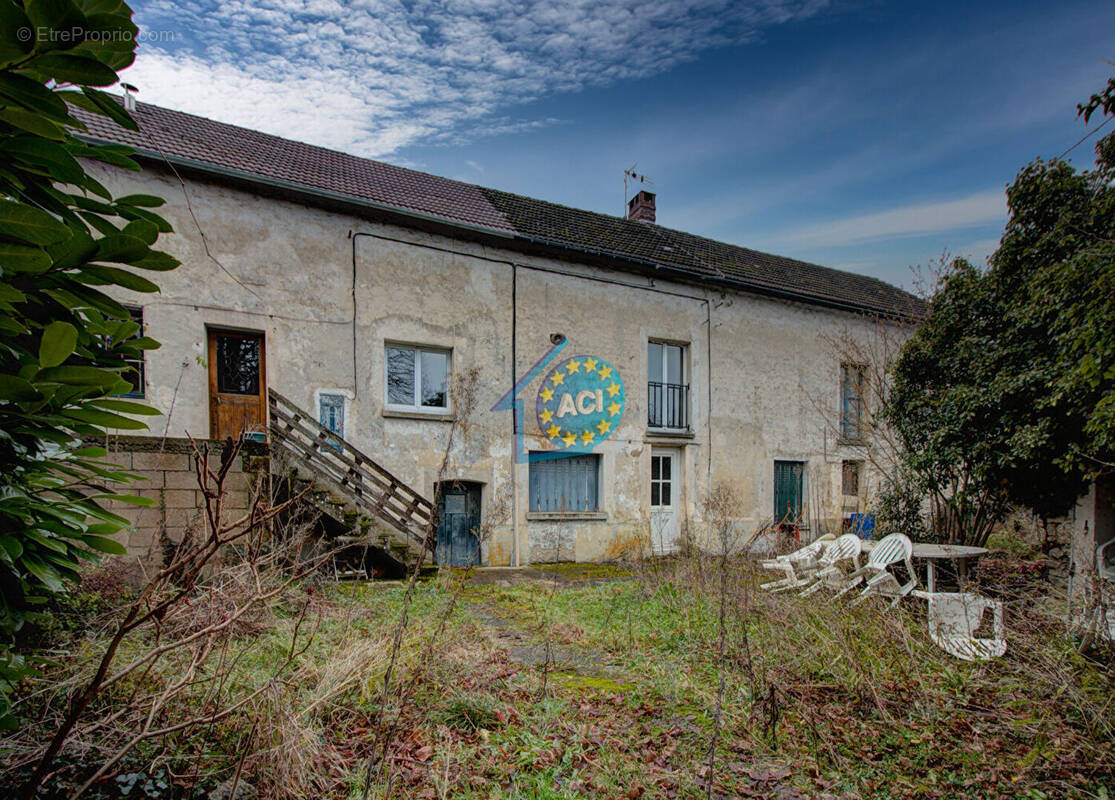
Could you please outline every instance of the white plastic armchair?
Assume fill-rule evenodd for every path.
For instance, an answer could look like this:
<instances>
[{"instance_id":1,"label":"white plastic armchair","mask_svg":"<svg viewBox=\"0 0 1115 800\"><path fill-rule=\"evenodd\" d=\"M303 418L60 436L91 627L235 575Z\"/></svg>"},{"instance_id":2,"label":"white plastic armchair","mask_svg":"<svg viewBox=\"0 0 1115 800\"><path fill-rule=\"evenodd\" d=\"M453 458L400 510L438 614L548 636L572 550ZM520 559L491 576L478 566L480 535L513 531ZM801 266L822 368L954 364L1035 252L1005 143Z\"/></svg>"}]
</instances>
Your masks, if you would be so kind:
<instances>
[{"instance_id":1,"label":"white plastic armchair","mask_svg":"<svg viewBox=\"0 0 1115 800\"><path fill-rule=\"evenodd\" d=\"M905 534L894 533L877 542L871 550L866 564L860 569L851 574L848 581L836 597L841 596L862 582L866 584L863 591L852 604L860 603L869 596L877 594L894 598L891 607L917 586L916 574L913 569L911 560L912 550L912 541ZM887 567L903 561L911 578L907 584L900 584Z\"/></svg>"},{"instance_id":2,"label":"white plastic armchair","mask_svg":"<svg viewBox=\"0 0 1115 800\"><path fill-rule=\"evenodd\" d=\"M987 660L1002 656L1006 650L1003 628L1003 606L1002 602L971 593L933 593L927 595L929 633L932 640L950 655L968 661ZM990 638L976 638L973 633L978 629L987 610L993 611L993 625Z\"/></svg>"},{"instance_id":3,"label":"white plastic armchair","mask_svg":"<svg viewBox=\"0 0 1115 800\"><path fill-rule=\"evenodd\" d=\"M1097 546L1095 554L1095 565L1098 575L1102 578L1111 581L1115 581L1115 565L1109 565L1107 562L1105 552L1115 544L1115 538L1113 538Z\"/></svg>"},{"instance_id":4,"label":"white plastic armchair","mask_svg":"<svg viewBox=\"0 0 1115 800\"><path fill-rule=\"evenodd\" d=\"M849 579L849 575L859 570L859 558L862 548L862 540L856 534L845 534L834 541L825 551L820 561L817 571L810 576L811 581L801 596L809 596L824 586L836 590L843 589Z\"/></svg>"},{"instance_id":5,"label":"white plastic armchair","mask_svg":"<svg viewBox=\"0 0 1115 800\"><path fill-rule=\"evenodd\" d=\"M818 566L818 558L834 538L830 533L818 538L809 544L791 553L758 562L761 568L785 573L782 579L759 585L761 589L777 591L801 585L803 578Z\"/></svg>"}]
</instances>

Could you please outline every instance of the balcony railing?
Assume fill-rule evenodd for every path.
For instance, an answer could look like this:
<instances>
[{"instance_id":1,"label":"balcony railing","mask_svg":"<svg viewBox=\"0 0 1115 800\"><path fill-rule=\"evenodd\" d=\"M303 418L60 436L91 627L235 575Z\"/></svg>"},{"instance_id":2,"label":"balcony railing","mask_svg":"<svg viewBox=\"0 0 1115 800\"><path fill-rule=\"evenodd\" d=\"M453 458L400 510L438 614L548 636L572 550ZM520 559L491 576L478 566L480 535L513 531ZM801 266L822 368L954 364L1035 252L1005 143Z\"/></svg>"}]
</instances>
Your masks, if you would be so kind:
<instances>
[{"instance_id":1,"label":"balcony railing","mask_svg":"<svg viewBox=\"0 0 1115 800\"><path fill-rule=\"evenodd\" d=\"M688 385L654 382L648 382L648 426L653 428L676 429L687 430L689 426L688 415Z\"/></svg>"}]
</instances>

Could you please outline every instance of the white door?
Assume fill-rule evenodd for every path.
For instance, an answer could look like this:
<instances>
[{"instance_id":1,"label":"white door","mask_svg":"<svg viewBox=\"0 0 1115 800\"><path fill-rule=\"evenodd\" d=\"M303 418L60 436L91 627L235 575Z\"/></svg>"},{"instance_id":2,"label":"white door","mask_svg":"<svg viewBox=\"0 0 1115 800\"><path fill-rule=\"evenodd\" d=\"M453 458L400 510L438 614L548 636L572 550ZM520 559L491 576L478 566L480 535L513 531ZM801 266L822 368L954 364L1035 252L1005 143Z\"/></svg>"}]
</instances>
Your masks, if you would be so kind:
<instances>
[{"instance_id":1,"label":"white door","mask_svg":"<svg viewBox=\"0 0 1115 800\"><path fill-rule=\"evenodd\" d=\"M654 553L660 555L677 552L680 544L680 504L681 500L680 449L652 448L651 455L651 502L650 515L652 548Z\"/></svg>"}]
</instances>

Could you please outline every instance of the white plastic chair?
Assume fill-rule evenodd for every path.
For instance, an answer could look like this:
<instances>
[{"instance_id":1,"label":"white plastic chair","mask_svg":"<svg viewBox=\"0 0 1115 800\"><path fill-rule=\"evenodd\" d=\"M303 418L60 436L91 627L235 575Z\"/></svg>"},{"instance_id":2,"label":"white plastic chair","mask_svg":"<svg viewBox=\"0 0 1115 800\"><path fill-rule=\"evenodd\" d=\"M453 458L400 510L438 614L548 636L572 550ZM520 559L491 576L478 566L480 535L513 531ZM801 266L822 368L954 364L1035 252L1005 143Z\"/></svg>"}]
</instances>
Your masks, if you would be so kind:
<instances>
[{"instance_id":1,"label":"white plastic chair","mask_svg":"<svg viewBox=\"0 0 1115 800\"><path fill-rule=\"evenodd\" d=\"M811 575L812 583L801 593L803 597L814 593L824 586L838 591L844 588L851 574L859 570L859 559L862 549L862 540L855 534L845 534L836 539L825 551L821 558L818 570ZM851 561L851 568L847 569L841 565L846 561Z\"/></svg>"},{"instance_id":2,"label":"white plastic chair","mask_svg":"<svg viewBox=\"0 0 1115 800\"><path fill-rule=\"evenodd\" d=\"M791 553L760 561L759 566L765 569L784 573L785 577L779 580L761 584L760 589L778 591L800 585L804 576L817 567L820 555L834 538L830 533L818 538L809 544Z\"/></svg>"},{"instance_id":3,"label":"white plastic chair","mask_svg":"<svg viewBox=\"0 0 1115 800\"><path fill-rule=\"evenodd\" d=\"M868 597L876 594L893 598L891 605L892 609L901 598L909 594L918 584L911 560L912 550L912 541L905 534L895 533L885 537L874 545L870 552L867 563L850 575L847 583L837 596L841 596L862 582L866 584L862 593L854 600L853 605L861 602ZM888 567L903 561L911 579L905 584L900 584Z\"/></svg>"},{"instance_id":4,"label":"white plastic chair","mask_svg":"<svg viewBox=\"0 0 1115 800\"><path fill-rule=\"evenodd\" d=\"M927 593L929 634L932 640L950 655L968 661L987 660L1002 656L1006 650L1003 628L1003 602L971 593ZM989 609L993 611L993 629L991 638L975 638L973 634L979 628L985 612Z\"/></svg>"},{"instance_id":5,"label":"white plastic chair","mask_svg":"<svg viewBox=\"0 0 1115 800\"><path fill-rule=\"evenodd\" d=\"M1110 581L1115 581L1115 564L1109 565L1106 559L1105 551L1110 547L1115 545L1115 538L1113 538L1097 546L1095 554L1095 567L1098 575L1103 579Z\"/></svg>"}]
</instances>

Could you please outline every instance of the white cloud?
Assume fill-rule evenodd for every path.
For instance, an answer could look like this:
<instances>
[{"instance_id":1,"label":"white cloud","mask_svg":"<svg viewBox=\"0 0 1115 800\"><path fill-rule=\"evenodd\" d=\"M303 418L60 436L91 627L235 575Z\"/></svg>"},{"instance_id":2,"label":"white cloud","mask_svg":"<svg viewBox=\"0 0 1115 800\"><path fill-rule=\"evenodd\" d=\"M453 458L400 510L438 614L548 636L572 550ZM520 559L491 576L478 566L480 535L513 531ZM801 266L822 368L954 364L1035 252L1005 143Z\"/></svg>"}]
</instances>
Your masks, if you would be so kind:
<instances>
[{"instance_id":1,"label":"white cloud","mask_svg":"<svg viewBox=\"0 0 1115 800\"><path fill-rule=\"evenodd\" d=\"M456 142L480 136L517 132L556 124L558 120L511 120L496 115L500 109L551 94L653 75L696 57L703 50L753 40L766 27L812 16L826 7L826 0L592 0L560 4L537 0L360 0L345 5L329 0L154 0L137 8L138 23L149 32L172 30L180 33L173 45L145 44L125 78L140 87L142 100L363 155L382 156L414 142Z\"/></svg>"},{"instance_id":2,"label":"white cloud","mask_svg":"<svg viewBox=\"0 0 1115 800\"><path fill-rule=\"evenodd\" d=\"M865 242L925 235L968 228L1005 220L1007 213L1005 192L999 188L980 192L961 198L902 206L890 210L818 223L786 232L778 239L799 245L816 246L838 246Z\"/></svg>"},{"instance_id":3,"label":"white cloud","mask_svg":"<svg viewBox=\"0 0 1115 800\"><path fill-rule=\"evenodd\" d=\"M981 267L985 265L989 257L999 248L1000 242L999 238L977 240L957 249L957 255L965 257L976 265Z\"/></svg>"}]
</instances>

